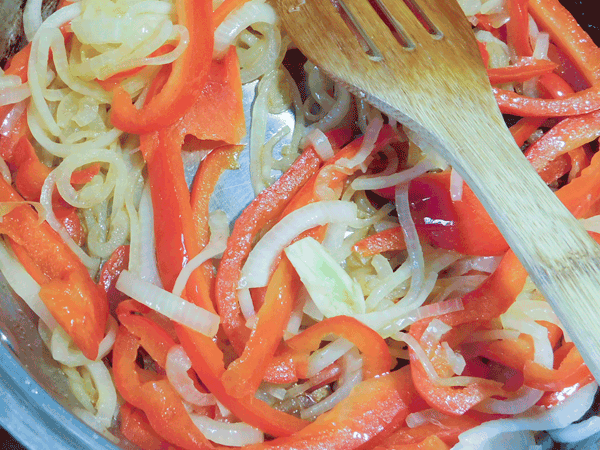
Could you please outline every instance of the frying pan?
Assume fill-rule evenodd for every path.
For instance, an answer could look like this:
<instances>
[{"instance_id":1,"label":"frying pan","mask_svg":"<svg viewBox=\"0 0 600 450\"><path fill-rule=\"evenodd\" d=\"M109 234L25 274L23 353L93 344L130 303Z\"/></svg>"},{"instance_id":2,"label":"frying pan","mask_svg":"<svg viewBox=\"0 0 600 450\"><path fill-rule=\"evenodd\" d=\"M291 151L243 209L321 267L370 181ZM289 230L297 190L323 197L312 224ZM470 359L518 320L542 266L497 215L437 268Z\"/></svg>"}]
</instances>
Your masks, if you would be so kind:
<instances>
[{"instance_id":1,"label":"frying pan","mask_svg":"<svg viewBox=\"0 0 600 450\"><path fill-rule=\"evenodd\" d=\"M8 288L0 274L0 425L10 432L26 448L38 450L79 450L103 448L116 450L136 448L124 440L117 446L100 436L69 412L78 403L70 392L64 377L41 342L37 330L37 319L30 309ZM246 151L241 155L240 170L226 172L217 187L210 209L224 209L230 218L237 217L241 211L253 198L248 172L248 156ZM22 15L25 0L0 0L0 65L4 65L7 59L26 43L23 36ZM562 0L564 4L596 42L600 45L600 22L597 15L597 2L593 0ZM268 122L267 139L285 124L293 128L294 119L292 113L288 112ZM256 82L244 86L245 115L250 116L250 106L254 97ZM44 17L50 14L59 0L44 1ZM189 176L191 177L197 164L189 163Z\"/></svg>"}]
</instances>

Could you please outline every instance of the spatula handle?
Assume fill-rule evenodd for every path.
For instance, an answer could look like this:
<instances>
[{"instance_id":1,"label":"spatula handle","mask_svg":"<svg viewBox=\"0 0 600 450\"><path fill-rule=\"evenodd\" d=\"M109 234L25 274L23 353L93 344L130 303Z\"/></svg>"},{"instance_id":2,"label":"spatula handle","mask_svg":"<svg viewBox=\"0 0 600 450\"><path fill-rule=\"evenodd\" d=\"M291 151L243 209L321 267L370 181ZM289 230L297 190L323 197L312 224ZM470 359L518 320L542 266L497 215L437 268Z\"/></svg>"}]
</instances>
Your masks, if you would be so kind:
<instances>
[{"instance_id":1,"label":"spatula handle","mask_svg":"<svg viewBox=\"0 0 600 450\"><path fill-rule=\"evenodd\" d=\"M443 155L463 177L480 200L535 283L551 305L585 360L587 365L596 378L600 380L600 248L568 210L545 184L526 159L505 126L500 112L479 117L476 122L468 119L471 115L460 117L453 116L451 121L439 135L444 147Z\"/></svg>"}]
</instances>

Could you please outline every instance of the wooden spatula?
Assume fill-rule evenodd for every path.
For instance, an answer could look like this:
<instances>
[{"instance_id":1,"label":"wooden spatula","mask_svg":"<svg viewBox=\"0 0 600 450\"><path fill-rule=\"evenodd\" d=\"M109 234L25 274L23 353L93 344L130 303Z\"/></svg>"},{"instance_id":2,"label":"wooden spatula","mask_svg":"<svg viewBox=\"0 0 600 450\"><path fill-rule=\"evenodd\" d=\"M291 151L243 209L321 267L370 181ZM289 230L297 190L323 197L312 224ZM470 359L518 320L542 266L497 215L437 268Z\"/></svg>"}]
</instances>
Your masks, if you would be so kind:
<instances>
[{"instance_id":1,"label":"wooden spatula","mask_svg":"<svg viewBox=\"0 0 600 450\"><path fill-rule=\"evenodd\" d=\"M471 27L455 0L275 0L285 27L298 48L318 66L386 114L396 119L424 137L462 176L478 197L538 287L552 306L580 351L592 373L600 381L600 249L530 166L507 129L493 95Z\"/></svg>"}]
</instances>

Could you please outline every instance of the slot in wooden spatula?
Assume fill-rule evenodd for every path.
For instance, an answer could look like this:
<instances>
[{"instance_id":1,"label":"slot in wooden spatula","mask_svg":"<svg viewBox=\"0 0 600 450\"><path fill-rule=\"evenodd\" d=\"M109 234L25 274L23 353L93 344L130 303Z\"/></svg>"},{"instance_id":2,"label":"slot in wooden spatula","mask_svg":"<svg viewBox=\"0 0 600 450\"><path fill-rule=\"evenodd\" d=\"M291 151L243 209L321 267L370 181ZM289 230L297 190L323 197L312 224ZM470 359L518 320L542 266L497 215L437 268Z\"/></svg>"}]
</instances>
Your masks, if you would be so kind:
<instances>
[{"instance_id":1,"label":"slot in wooden spatula","mask_svg":"<svg viewBox=\"0 0 600 450\"><path fill-rule=\"evenodd\" d=\"M462 176L478 197L538 287L552 306L580 351L592 373L600 380L600 249L530 166L508 131L495 101L471 27L455 0L275 0L285 26L296 45L314 63L386 114L398 120L426 139Z\"/></svg>"}]
</instances>

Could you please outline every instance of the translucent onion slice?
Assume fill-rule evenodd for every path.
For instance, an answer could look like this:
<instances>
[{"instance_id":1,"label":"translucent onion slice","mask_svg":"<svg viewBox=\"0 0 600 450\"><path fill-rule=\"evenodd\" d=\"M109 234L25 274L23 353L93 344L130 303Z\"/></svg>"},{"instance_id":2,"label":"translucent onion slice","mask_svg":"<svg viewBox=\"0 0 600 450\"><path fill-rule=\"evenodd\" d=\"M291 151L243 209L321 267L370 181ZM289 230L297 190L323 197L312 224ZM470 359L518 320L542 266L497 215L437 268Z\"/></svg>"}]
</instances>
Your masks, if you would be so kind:
<instances>
[{"instance_id":1,"label":"translucent onion slice","mask_svg":"<svg viewBox=\"0 0 600 450\"><path fill-rule=\"evenodd\" d=\"M162 284L158 272L156 257L156 249L154 231L154 216L149 184L147 184L143 191L138 210L140 223L141 257L141 266L139 271L142 280L162 288Z\"/></svg>"},{"instance_id":2,"label":"translucent onion slice","mask_svg":"<svg viewBox=\"0 0 600 450\"><path fill-rule=\"evenodd\" d=\"M451 171L450 182L450 192L452 201L461 201L462 199L464 182L462 178L458 172L453 167Z\"/></svg>"},{"instance_id":3,"label":"translucent onion slice","mask_svg":"<svg viewBox=\"0 0 600 450\"><path fill-rule=\"evenodd\" d=\"M208 406L216 404L216 400L213 394L200 392L195 386L188 374L189 369L193 366L182 345L175 345L169 349L165 367L168 379L171 384L184 400L192 405L201 406Z\"/></svg>"},{"instance_id":4,"label":"translucent onion slice","mask_svg":"<svg viewBox=\"0 0 600 450\"><path fill-rule=\"evenodd\" d=\"M263 1L254 0L246 3L239 8L233 11L219 26L215 31L214 38L215 38L213 54L213 58L221 58L240 33L251 25L258 23L267 23L273 25L278 21L277 16L273 8L268 4Z\"/></svg>"},{"instance_id":5,"label":"translucent onion slice","mask_svg":"<svg viewBox=\"0 0 600 450\"><path fill-rule=\"evenodd\" d=\"M248 445L260 443L264 441L264 433L258 429L244 423L234 423L220 422L207 417L191 413L190 417L196 426L206 438L215 443L233 447L242 447Z\"/></svg>"},{"instance_id":6,"label":"translucent onion slice","mask_svg":"<svg viewBox=\"0 0 600 450\"><path fill-rule=\"evenodd\" d=\"M276 224L272 229L267 232L250 253L243 267L239 288L248 288L263 287L267 285L274 260L293 239L303 232L316 226L331 223L349 223L356 219L358 209L354 203L339 201L323 201L310 204L290 213Z\"/></svg>"},{"instance_id":7,"label":"translucent onion slice","mask_svg":"<svg viewBox=\"0 0 600 450\"><path fill-rule=\"evenodd\" d=\"M544 393L543 391L534 389L524 386L522 386L516 393L516 397L505 400L501 400L493 398L485 399L474 407L478 411L491 414L508 414L512 415L522 413L528 410L538 402Z\"/></svg>"},{"instance_id":8,"label":"translucent onion slice","mask_svg":"<svg viewBox=\"0 0 600 450\"><path fill-rule=\"evenodd\" d=\"M579 442L592 436L595 434L600 433L600 417L594 416L579 423L570 425L562 429L548 431L554 441L565 443L574 443Z\"/></svg>"},{"instance_id":9,"label":"translucent onion slice","mask_svg":"<svg viewBox=\"0 0 600 450\"><path fill-rule=\"evenodd\" d=\"M334 153L330 142L326 135L319 129L315 128L305 137L305 141L306 145L312 145L316 152L323 161L327 161L334 156Z\"/></svg>"},{"instance_id":10,"label":"translucent onion slice","mask_svg":"<svg viewBox=\"0 0 600 450\"><path fill-rule=\"evenodd\" d=\"M337 338L337 339L324 347L316 351L308 358L307 377L310 378L314 376L336 361L353 348L355 346L351 342L343 338Z\"/></svg>"},{"instance_id":11,"label":"translucent onion slice","mask_svg":"<svg viewBox=\"0 0 600 450\"><path fill-rule=\"evenodd\" d=\"M437 167L431 160L427 158L421 161L414 166L410 168L394 174L386 175L370 175L358 177L351 184L352 188L356 190L369 190L386 188L395 186L399 184L408 182L429 171Z\"/></svg>"},{"instance_id":12,"label":"translucent onion slice","mask_svg":"<svg viewBox=\"0 0 600 450\"><path fill-rule=\"evenodd\" d=\"M31 96L31 92L29 87L27 84L23 84L15 87L10 87L0 90L0 106L2 106L19 103Z\"/></svg>"},{"instance_id":13,"label":"translucent onion slice","mask_svg":"<svg viewBox=\"0 0 600 450\"><path fill-rule=\"evenodd\" d=\"M27 0L23 13L23 24L25 35L28 41L32 41L36 32L42 24L42 0Z\"/></svg>"},{"instance_id":14,"label":"translucent onion slice","mask_svg":"<svg viewBox=\"0 0 600 450\"><path fill-rule=\"evenodd\" d=\"M121 273L116 285L117 289L132 298L176 322L186 326L207 336L212 337L216 334L219 326L220 320L219 316L195 305L179 297L152 284L145 282L132 275L127 269Z\"/></svg>"}]
</instances>

